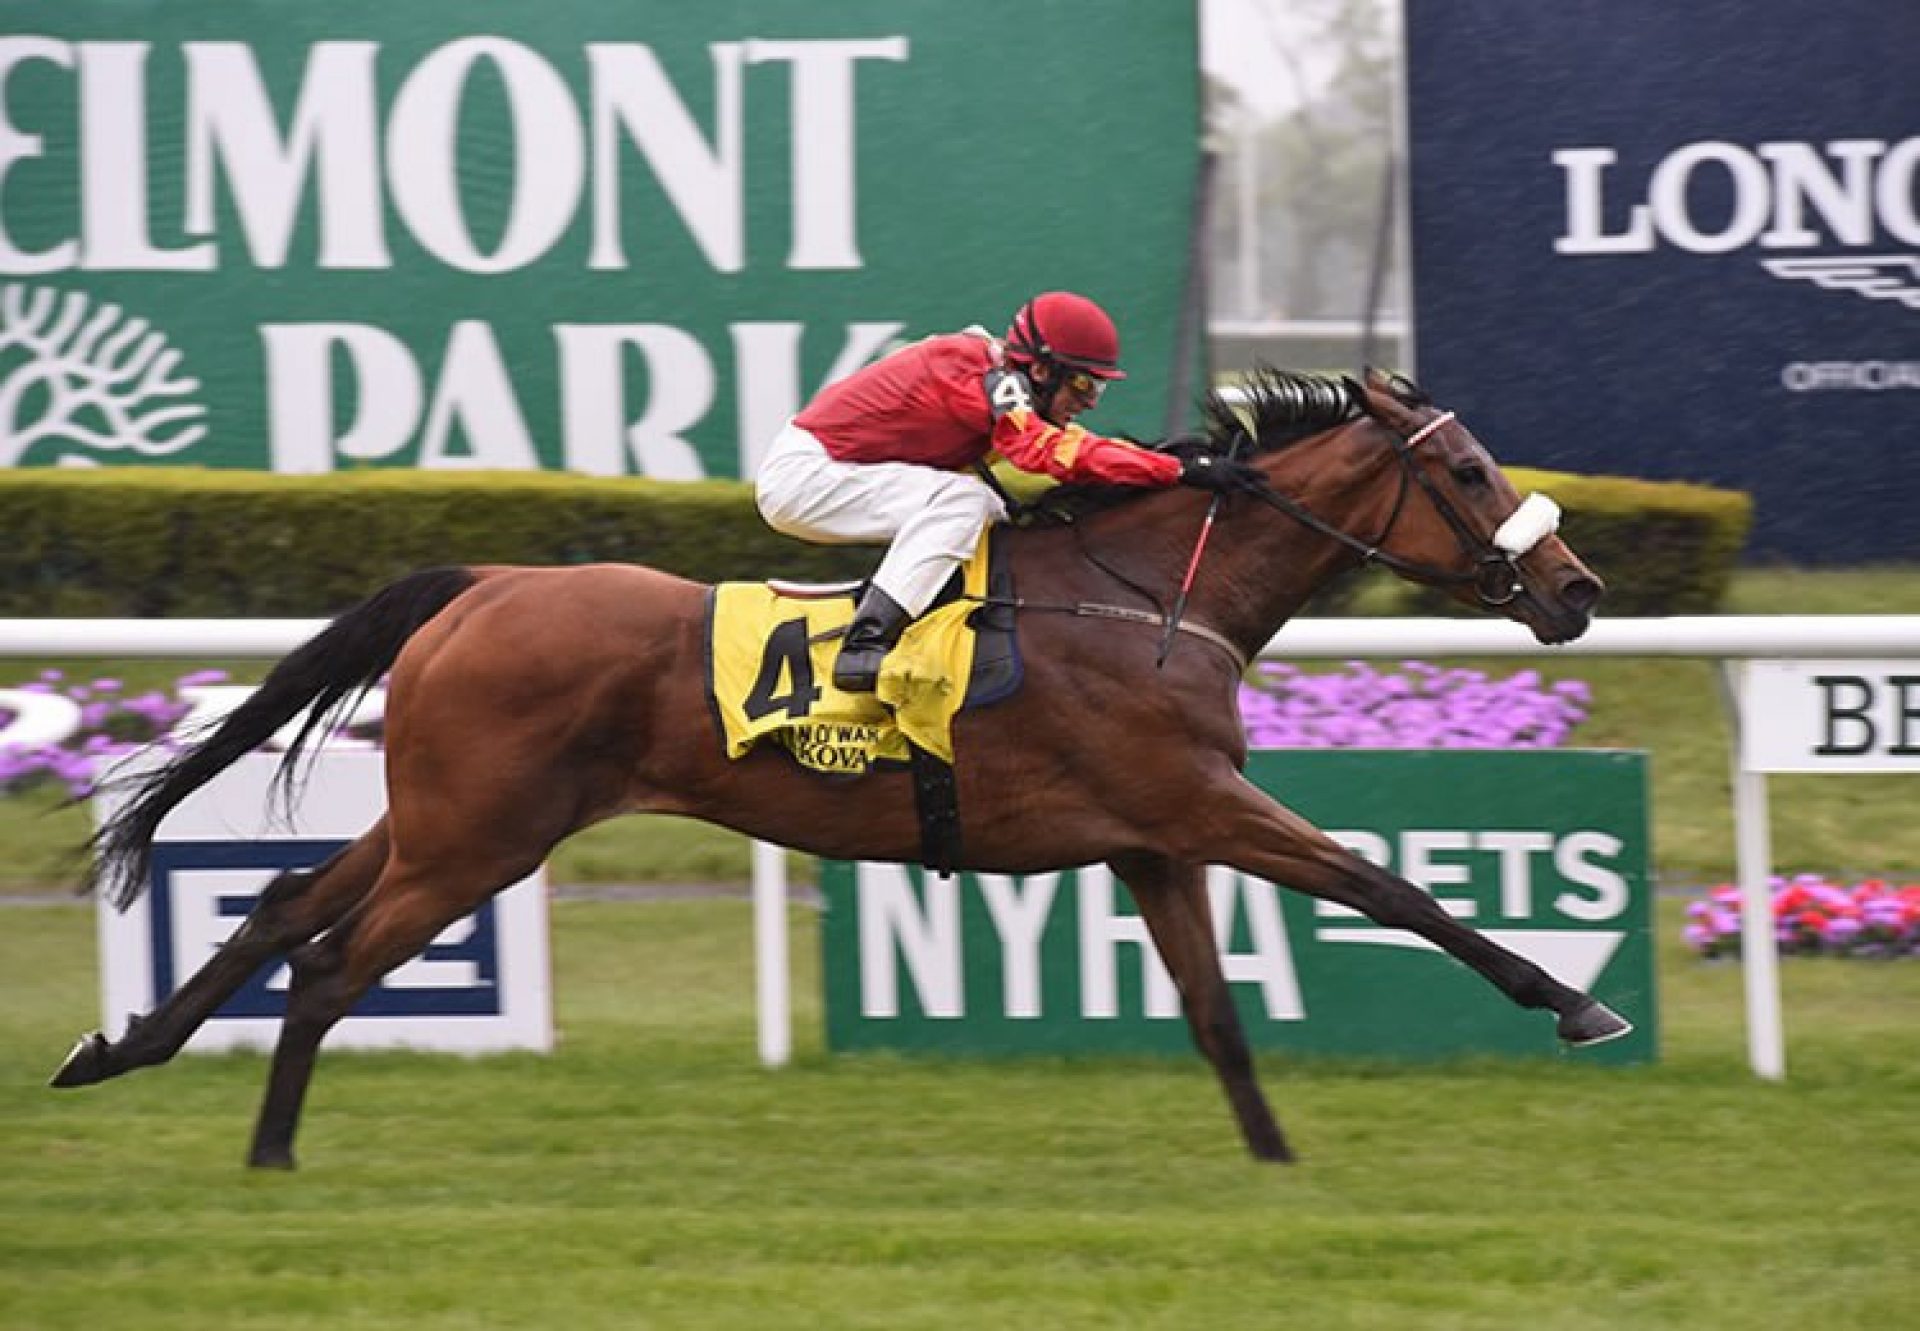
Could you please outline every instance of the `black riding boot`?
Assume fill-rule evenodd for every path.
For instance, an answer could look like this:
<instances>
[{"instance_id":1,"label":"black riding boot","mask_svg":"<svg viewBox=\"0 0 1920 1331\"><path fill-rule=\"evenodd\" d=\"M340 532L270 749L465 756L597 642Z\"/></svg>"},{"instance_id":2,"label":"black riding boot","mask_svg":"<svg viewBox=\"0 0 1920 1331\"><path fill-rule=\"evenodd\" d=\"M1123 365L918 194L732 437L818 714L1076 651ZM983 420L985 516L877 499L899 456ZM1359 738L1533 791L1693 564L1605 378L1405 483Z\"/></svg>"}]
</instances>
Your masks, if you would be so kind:
<instances>
[{"instance_id":1,"label":"black riding boot","mask_svg":"<svg viewBox=\"0 0 1920 1331\"><path fill-rule=\"evenodd\" d=\"M869 584L859 602L834 664L832 674L834 686L843 692L862 693L873 691L884 659L912 617L878 586Z\"/></svg>"}]
</instances>

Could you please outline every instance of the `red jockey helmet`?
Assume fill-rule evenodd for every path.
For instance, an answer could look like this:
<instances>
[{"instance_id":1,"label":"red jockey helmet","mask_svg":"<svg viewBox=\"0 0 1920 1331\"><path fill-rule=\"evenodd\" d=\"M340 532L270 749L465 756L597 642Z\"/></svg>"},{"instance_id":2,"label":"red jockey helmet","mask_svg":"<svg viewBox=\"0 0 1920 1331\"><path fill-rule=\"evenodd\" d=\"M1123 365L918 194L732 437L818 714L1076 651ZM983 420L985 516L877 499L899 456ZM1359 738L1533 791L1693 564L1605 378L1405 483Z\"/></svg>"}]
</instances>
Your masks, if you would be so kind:
<instances>
[{"instance_id":1,"label":"red jockey helmet","mask_svg":"<svg viewBox=\"0 0 1920 1331\"><path fill-rule=\"evenodd\" d=\"M1056 291L1035 296L1020 309L1008 330L1005 341L1009 358L1017 362L1047 361L1081 370L1106 381L1126 378L1119 366L1119 337L1113 321L1097 303L1075 293Z\"/></svg>"}]
</instances>

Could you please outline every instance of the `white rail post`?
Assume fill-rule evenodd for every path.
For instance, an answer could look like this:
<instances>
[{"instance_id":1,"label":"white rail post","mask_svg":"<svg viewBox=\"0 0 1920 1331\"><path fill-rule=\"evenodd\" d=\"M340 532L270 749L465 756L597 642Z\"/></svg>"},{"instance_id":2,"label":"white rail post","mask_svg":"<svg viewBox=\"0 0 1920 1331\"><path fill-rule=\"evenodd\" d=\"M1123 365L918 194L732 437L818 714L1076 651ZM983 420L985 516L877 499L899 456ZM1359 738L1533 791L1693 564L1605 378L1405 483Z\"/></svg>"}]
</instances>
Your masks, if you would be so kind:
<instances>
[{"instance_id":1,"label":"white rail post","mask_svg":"<svg viewBox=\"0 0 1920 1331\"><path fill-rule=\"evenodd\" d=\"M761 1063L768 1067L784 1067L791 1057L791 1032L787 869L786 848L757 840L752 843L752 872L757 986L758 1044Z\"/></svg>"},{"instance_id":2,"label":"white rail post","mask_svg":"<svg viewBox=\"0 0 1920 1331\"><path fill-rule=\"evenodd\" d=\"M1748 1045L1751 1069L1762 1078L1781 1081L1785 1075L1784 1035L1778 976L1777 941L1772 907L1770 829L1766 775L1749 769L1744 750L1746 661L1725 660L1717 662L1723 702L1729 725L1731 769L1735 818L1737 871L1742 907L1742 968L1746 1002Z\"/></svg>"}]
</instances>

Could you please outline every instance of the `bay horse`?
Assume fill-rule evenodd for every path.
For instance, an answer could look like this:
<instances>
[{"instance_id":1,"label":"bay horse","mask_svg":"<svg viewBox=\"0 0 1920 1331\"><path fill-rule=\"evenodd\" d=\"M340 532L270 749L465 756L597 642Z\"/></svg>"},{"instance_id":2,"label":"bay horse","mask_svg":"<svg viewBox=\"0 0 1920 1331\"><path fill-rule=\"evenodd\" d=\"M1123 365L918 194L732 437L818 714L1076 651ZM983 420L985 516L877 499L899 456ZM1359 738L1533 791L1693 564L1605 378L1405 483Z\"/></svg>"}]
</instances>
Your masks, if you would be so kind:
<instances>
[{"instance_id":1,"label":"bay horse","mask_svg":"<svg viewBox=\"0 0 1920 1331\"><path fill-rule=\"evenodd\" d=\"M1364 383L1266 370L1236 399L1208 397L1205 434L1184 445L1236 453L1259 469L1265 485L1219 503L1195 490L1139 491L1055 510L1073 519L1003 530L1026 679L1009 699L956 717L954 774L964 826L963 869L1028 874L1104 861L1128 887L1179 990L1195 1044L1215 1070L1250 1154L1262 1162L1294 1158L1259 1084L1216 948L1203 867L1212 862L1346 906L1438 944L1522 1008L1551 1010L1566 1044L1593 1044L1631 1029L1617 1013L1450 917L1427 892L1350 852L1242 777L1247 748L1235 697L1246 664L1329 577L1366 561L1522 623L1545 644L1583 633L1603 584L1547 526L1518 544L1506 538L1527 509L1482 444L1406 379L1369 371ZM184 798L292 721L306 720L278 770L282 780L333 713L390 671L386 740L387 813L322 866L279 874L225 947L118 1039L84 1035L51 1083L74 1088L166 1061L261 964L286 955L293 978L250 1148L251 1166L292 1168L297 1124L321 1039L369 987L486 899L529 874L572 832L626 812L685 814L828 859L914 861L922 844L910 775L894 769L825 781L767 745L730 761L704 694L708 587L639 565L477 566L418 571L378 591L279 662L252 697L211 732L134 781L127 804L96 834L89 882L123 907L144 889L158 825ZM1213 534L1170 655L1159 660L1171 602L1192 564L1204 516Z\"/></svg>"}]
</instances>

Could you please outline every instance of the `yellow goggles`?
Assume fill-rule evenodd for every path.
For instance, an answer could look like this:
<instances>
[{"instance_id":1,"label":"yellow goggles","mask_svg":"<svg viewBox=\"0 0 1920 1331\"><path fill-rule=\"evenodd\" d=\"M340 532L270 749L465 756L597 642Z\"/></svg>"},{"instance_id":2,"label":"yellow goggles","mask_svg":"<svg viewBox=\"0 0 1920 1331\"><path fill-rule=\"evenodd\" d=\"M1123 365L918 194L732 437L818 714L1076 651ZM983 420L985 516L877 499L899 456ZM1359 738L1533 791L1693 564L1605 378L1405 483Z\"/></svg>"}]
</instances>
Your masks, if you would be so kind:
<instances>
[{"instance_id":1,"label":"yellow goggles","mask_svg":"<svg viewBox=\"0 0 1920 1331\"><path fill-rule=\"evenodd\" d=\"M1094 402L1098 401L1106 389L1108 381L1097 377L1083 370L1071 369L1066 372L1063 381L1064 385L1072 392Z\"/></svg>"}]
</instances>

